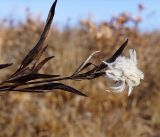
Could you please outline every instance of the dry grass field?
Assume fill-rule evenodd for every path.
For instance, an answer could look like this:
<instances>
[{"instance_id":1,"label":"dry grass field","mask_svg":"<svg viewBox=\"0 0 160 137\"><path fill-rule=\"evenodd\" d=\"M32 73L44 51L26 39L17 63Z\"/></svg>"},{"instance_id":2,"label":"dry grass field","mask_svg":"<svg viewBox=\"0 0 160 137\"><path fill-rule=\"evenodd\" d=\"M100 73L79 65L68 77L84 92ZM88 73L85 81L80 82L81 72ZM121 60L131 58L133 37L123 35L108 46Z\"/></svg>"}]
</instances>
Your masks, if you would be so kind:
<instances>
[{"instance_id":1,"label":"dry grass field","mask_svg":"<svg viewBox=\"0 0 160 137\"><path fill-rule=\"evenodd\" d=\"M127 56L129 48L136 48L139 63L139 67L143 70L145 77L140 86L134 89L133 93L128 97L126 92L119 94L105 91L110 87L109 81L104 77L89 81L78 81L74 82L68 81L62 81L82 91L88 95L88 97L83 97L71 94L71 93L61 91L46 93L32 93L4 92L0 93L0 137L160 137L160 53L160 31L148 32L143 33L139 31L135 22L133 22L133 26L128 27L124 24L129 21L126 16L122 15L114 23L103 22L96 26L93 21L89 19L81 21L79 26L73 28L67 25L62 31L54 25L53 25L48 36L47 41L49 48L45 54L46 57L53 55L56 57L45 65L42 71L46 73L68 75L72 73L81 62L93 52L97 50L102 51L102 55L93 57L95 62L99 61L105 57L110 57L117 48L128 38L129 40L128 46L124 53ZM40 20L27 17L26 21L15 26L11 24L15 21L6 19L5 21L0 23L0 63L7 63L14 62L13 66L0 71L1 79L5 79L8 75L16 70L22 59L35 44L42 30L44 23ZM8 26L5 25L7 22Z\"/></svg>"}]
</instances>

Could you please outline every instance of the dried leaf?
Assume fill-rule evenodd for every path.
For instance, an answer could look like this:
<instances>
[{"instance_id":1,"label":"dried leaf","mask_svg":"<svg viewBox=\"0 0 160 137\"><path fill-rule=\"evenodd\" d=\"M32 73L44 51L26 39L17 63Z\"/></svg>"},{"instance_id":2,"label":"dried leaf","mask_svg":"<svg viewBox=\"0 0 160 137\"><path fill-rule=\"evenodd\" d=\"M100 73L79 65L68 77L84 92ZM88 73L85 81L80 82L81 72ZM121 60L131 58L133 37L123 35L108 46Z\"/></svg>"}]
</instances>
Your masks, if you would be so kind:
<instances>
[{"instance_id":1,"label":"dried leaf","mask_svg":"<svg viewBox=\"0 0 160 137\"><path fill-rule=\"evenodd\" d=\"M80 71L78 72L80 72L85 69L92 65L96 66L92 63L90 62L88 62L88 63L83 66L85 67L82 67Z\"/></svg>"},{"instance_id":2,"label":"dried leaf","mask_svg":"<svg viewBox=\"0 0 160 137\"><path fill-rule=\"evenodd\" d=\"M0 69L2 69L8 67L12 65L12 63L8 64L0 64Z\"/></svg>"},{"instance_id":3,"label":"dried leaf","mask_svg":"<svg viewBox=\"0 0 160 137\"><path fill-rule=\"evenodd\" d=\"M88 63L95 54L100 52L101 51L96 51L94 52L81 64L76 70L73 74L74 75L80 72L81 71L83 70L81 69L85 69L83 68L87 65L85 64L89 64Z\"/></svg>"},{"instance_id":4,"label":"dried leaf","mask_svg":"<svg viewBox=\"0 0 160 137\"><path fill-rule=\"evenodd\" d=\"M0 89L0 91L10 91L15 88L16 88L16 85L4 85L6 86L1 86Z\"/></svg>"},{"instance_id":5,"label":"dried leaf","mask_svg":"<svg viewBox=\"0 0 160 137\"><path fill-rule=\"evenodd\" d=\"M106 62L110 63L115 61L117 57L121 55L124 49L127 45L128 43L128 38L120 47L114 54L113 56L106 60ZM97 69L96 71L102 70L102 69L106 68L106 64L102 63L101 63Z\"/></svg>"},{"instance_id":6,"label":"dried leaf","mask_svg":"<svg viewBox=\"0 0 160 137\"><path fill-rule=\"evenodd\" d=\"M33 70L35 68L36 64L41 57L48 47L48 45L46 46L43 48L42 48L41 52L40 50L37 56L33 61Z\"/></svg>"},{"instance_id":7,"label":"dried leaf","mask_svg":"<svg viewBox=\"0 0 160 137\"><path fill-rule=\"evenodd\" d=\"M117 57L121 55L124 49L127 45L128 43L128 38L121 46L114 54L111 58L107 59L106 62L111 63L115 61Z\"/></svg>"},{"instance_id":8,"label":"dried leaf","mask_svg":"<svg viewBox=\"0 0 160 137\"><path fill-rule=\"evenodd\" d=\"M33 72L38 72L47 62L53 58L54 58L54 56L50 56L52 57L49 57L40 62L34 69Z\"/></svg>"},{"instance_id":9,"label":"dried leaf","mask_svg":"<svg viewBox=\"0 0 160 137\"><path fill-rule=\"evenodd\" d=\"M23 69L15 72L15 73L10 76L8 80L10 80L14 79L27 75L31 73L31 69L28 67L27 67Z\"/></svg>"},{"instance_id":10,"label":"dried leaf","mask_svg":"<svg viewBox=\"0 0 160 137\"><path fill-rule=\"evenodd\" d=\"M55 0L55 1L52 6L49 13L46 23L45 27L41 35L39 40L35 46L27 55L22 62L20 68L17 70L20 70L24 68L32 62L37 56L38 59L39 55L40 57L42 53L41 50L43 50L44 42L46 38L50 28L55 12L55 8L56 6L57 0Z\"/></svg>"},{"instance_id":11,"label":"dried leaf","mask_svg":"<svg viewBox=\"0 0 160 137\"><path fill-rule=\"evenodd\" d=\"M59 75L55 75L43 74L35 73L31 73L31 74L19 77L18 77L11 79L7 80L7 82L12 83L23 83L33 80L39 79L43 79L46 78L44 79L49 78L59 77Z\"/></svg>"},{"instance_id":12,"label":"dried leaf","mask_svg":"<svg viewBox=\"0 0 160 137\"><path fill-rule=\"evenodd\" d=\"M16 89L21 91L24 92L48 92L52 90L56 90L59 89L70 92L76 94L83 96L87 96L86 95L78 90L71 87L67 85L60 83L46 83L48 84L44 84L40 85L27 88L21 89Z\"/></svg>"}]
</instances>

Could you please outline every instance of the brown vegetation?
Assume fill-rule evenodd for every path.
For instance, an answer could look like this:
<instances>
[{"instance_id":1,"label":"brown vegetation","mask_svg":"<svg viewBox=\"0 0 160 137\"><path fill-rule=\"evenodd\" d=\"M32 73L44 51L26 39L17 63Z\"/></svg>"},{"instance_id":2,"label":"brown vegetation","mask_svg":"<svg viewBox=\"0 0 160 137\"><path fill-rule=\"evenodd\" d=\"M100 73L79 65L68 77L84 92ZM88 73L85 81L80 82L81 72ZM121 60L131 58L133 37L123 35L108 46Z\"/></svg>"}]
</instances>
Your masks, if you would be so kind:
<instances>
[{"instance_id":1,"label":"brown vegetation","mask_svg":"<svg viewBox=\"0 0 160 137\"><path fill-rule=\"evenodd\" d=\"M140 33L137 27L137 22L129 17L129 19L126 13L119 16L121 17L109 22L104 22L96 26L93 21L89 19L85 21L81 21L81 24L75 28L67 27L62 31L54 26L52 28L47 39L49 47L44 56L46 57L54 55L56 57L45 65L41 72L52 74L58 73L65 75L71 74L81 62L93 52L99 50L103 52L100 56L95 56L93 61L98 62L103 58L112 56L112 54L124 41L128 37L129 41L128 48L135 48L137 51L139 63L139 67L144 71L145 79L139 87L135 88L132 95L128 98L127 93L117 94L104 91L110 87L105 77L96 79L91 81L67 81L66 84L74 85L74 87L83 91L89 96L87 97L76 96L69 93L58 92L41 94L42 93L21 93L15 92L5 93L1 93L0 100L0 137L91 137L160 137L160 105L159 107L160 99L160 72L159 74L160 66L159 60L160 58L160 32ZM44 25L43 23L28 17L25 23L21 23L16 26L10 26L6 27L1 22L0 32L1 63L12 62L19 65L22 60L21 60L32 47L38 39ZM1 77L5 78L10 74L14 72L18 67L17 65L13 65L12 67L0 71ZM133 27L127 27L126 24L129 20L133 23ZM126 48L124 54L128 52Z\"/></svg>"}]
</instances>

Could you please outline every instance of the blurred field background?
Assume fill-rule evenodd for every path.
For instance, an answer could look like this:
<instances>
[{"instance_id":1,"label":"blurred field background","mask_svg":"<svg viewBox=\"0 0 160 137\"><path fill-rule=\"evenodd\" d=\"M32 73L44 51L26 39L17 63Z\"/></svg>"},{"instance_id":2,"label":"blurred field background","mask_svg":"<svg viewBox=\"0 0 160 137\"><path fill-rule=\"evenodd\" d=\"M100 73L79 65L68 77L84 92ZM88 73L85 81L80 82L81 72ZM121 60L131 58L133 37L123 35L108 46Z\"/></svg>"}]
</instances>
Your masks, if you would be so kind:
<instances>
[{"instance_id":1,"label":"blurred field background","mask_svg":"<svg viewBox=\"0 0 160 137\"><path fill-rule=\"evenodd\" d=\"M88 95L87 98L70 94L70 93L59 91L51 93L42 94L20 93L0 93L0 137L160 137L160 71L160 31L141 32L138 27L142 22L140 15L136 18L129 15L125 11L116 17L111 18L109 21L105 21L97 24L90 18L84 19L79 22L79 25L73 27L67 24L62 30L55 25L53 25L46 43L48 43L49 49L45 54L46 57L53 55L57 57L44 66L43 72L53 74L57 74L68 75L72 73L81 62L93 52L97 50L103 51L101 55L95 56L94 61L99 62L106 57L110 57L113 53L125 40L128 36L129 40L128 47L123 54L128 55L128 48L136 48L140 68L144 71L145 77L140 86L134 89L133 94L128 97L126 92L119 94L110 93L105 90L110 88L110 85L106 78L100 78L90 81L75 82L67 81L68 84L82 91ZM14 62L13 66L0 72L1 79L5 79L9 74L14 72L22 59L35 44L39 37L45 22L38 18L33 18L29 12L26 17L26 21L14 25L14 20L7 18L0 21L0 63L7 63ZM142 11L143 9L143 5L139 5L137 10Z\"/></svg>"}]
</instances>

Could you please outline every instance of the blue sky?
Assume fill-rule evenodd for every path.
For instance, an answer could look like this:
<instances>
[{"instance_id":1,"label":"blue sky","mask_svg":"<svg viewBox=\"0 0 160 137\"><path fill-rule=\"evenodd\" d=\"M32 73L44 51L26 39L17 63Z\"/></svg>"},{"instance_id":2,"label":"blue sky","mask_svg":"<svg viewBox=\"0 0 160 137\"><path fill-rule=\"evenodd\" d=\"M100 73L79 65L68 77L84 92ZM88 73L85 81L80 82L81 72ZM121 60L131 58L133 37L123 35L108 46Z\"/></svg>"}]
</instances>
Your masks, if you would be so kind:
<instances>
[{"instance_id":1,"label":"blue sky","mask_svg":"<svg viewBox=\"0 0 160 137\"><path fill-rule=\"evenodd\" d=\"M142 14L143 19L143 23L141 24L140 29L146 31L144 30L150 31L151 30L160 29L160 1L158 0L58 0L57 8L56 11L55 20L54 22L59 26L64 26L69 18L70 20L70 24L73 25L77 24L80 19L84 19L91 15L93 20L97 22L108 20L109 20L112 15L117 15L122 12L125 11L129 12L131 14L136 15L137 13L137 6L139 3L143 3L145 7L145 9L143 13ZM11 17L16 20L24 20L25 18L25 8L29 8L31 12L35 15L40 15L43 20L46 18L49 9L53 1L54 0L3 0L5 1L1 1L0 8L0 19L2 19L6 17Z\"/></svg>"}]
</instances>

